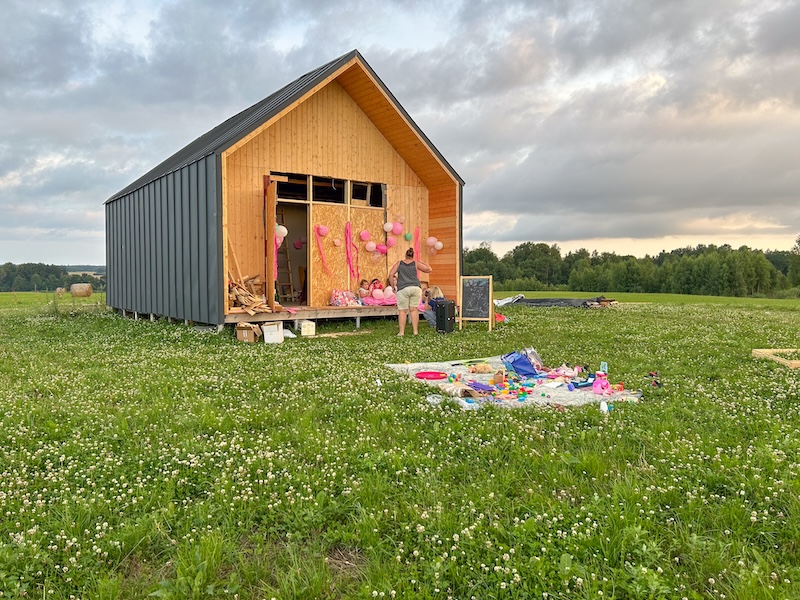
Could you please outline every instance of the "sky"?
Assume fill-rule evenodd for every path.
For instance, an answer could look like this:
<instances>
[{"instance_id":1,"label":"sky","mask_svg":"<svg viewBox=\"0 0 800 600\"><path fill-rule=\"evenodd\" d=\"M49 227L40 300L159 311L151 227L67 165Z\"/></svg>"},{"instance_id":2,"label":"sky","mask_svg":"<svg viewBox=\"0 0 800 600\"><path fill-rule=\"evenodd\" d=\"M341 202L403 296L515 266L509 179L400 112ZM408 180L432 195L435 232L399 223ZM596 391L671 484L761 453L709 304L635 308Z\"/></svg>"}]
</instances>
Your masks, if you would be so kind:
<instances>
[{"instance_id":1,"label":"sky","mask_svg":"<svg viewBox=\"0 0 800 600\"><path fill-rule=\"evenodd\" d=\"M206 131L302 75L356 48L464 180L464 245L471 248L487 241L498 256L527 241L557 244L563 254L582 248L640 256L702 243L789 251L800 230L800 0L491 0L336 0L173 0L4 0L0 56L0 263L104 264L104 201Z\"/></svg>"}]
</instances>

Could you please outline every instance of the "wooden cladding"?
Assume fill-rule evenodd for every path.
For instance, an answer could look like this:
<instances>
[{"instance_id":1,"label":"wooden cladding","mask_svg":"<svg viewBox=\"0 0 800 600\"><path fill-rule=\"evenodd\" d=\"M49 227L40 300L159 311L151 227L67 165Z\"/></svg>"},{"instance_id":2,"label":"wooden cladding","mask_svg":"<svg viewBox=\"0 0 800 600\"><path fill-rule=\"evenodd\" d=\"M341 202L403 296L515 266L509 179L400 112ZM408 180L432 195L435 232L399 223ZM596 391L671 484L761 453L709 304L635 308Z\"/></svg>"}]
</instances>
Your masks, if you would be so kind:
<instances>
[{"instance_id":1,"label":"wooden cladding","mask_svg":"<svg viewBox=\"0 0 800 600\"><path fill-rule=\"evenodd\" d=\"M446 173L433 176L426 172L424 181L388 138L385 128L379 129L371 118L377 118L377 107L370 117L340 84L331 82L230 152L223 155L223 228L243 272L265 276L265 219L262 176L269 173L308 173L315 181L320 178L342 182L385 182L385 208L359 207L347 203L313 202L308 205L308 256L309 306L329 305L331 289L358 289L358 280L351 277L345 258L344 226L350 220L358 253L361 278L385 280L389 267L414 245L403 236L419 229L421 258L434 268L430 283L441 286L448 297L456 298L460 260L458 211L459 185ZM375 257L366 251L358 233L369 230L373 242L385 244L389 236L382 230L385 221L403 221L403 234L394 237L395 243L385 256ZM407 143L404 150L426 154L413 160L417 168L441 169L421 142L417 139ZM431 234L439 238L446 247L434 256L429 256L426 241ZM318 246L314 229L317 224L329 227L329 234L322 239L322 253ZM322 262L323 254L331 273L327 272ZM408 134L398 130L396 140Z\"/></svg>"}]
</instances>

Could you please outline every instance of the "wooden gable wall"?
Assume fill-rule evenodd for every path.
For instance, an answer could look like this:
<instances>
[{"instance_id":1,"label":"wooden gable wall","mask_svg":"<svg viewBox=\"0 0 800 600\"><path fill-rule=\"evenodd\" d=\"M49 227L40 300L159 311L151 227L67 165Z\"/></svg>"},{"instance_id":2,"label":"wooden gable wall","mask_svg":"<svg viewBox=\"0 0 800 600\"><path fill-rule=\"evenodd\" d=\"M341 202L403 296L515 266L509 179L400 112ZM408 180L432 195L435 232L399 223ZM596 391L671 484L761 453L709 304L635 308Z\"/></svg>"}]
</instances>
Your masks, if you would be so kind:
<instances>
[{"instance_id":1,"label":"wooden gable wall","mask_svg":"<svg viewBox=\"0 0 800 600\"><path fill-rule=\"evenodd\" d=\"M398 236L397 243L381 261L370 259L358 237L360 227L367 228L377 243L386 240L381 224L403 217L405 230L412 232L419 226L421 241L421 259L430 262L435 269L430 282L444 287L447 296L455 299L458 263L457 184L429 190L342 86L332 81L231 152L223 155L223 231L232 244L224 243L226 266L231 264L227 249L232 247L243 275L264 275L263 176L271 172L287 172L387 184L386 210L313 202L309 207L309 231L290 233L287 243L303 235L307 237L310 250L309 267L312 289L310 306L328 305L331 289L348 283L351 290L359 285L341 272L344 261L344 224L350 219L359 249L362 276L376 276L384 280L390 265L401 258L411 243ZM335 276L329 276L322 266L312 227L318 224L328 225L330 233L323 241L324 256ZM428 256L425 240L433 234L444 242L446 248L435 256ZM343 242L337 248L332 241L338 238Z\"/></svg>"}]
</instances>

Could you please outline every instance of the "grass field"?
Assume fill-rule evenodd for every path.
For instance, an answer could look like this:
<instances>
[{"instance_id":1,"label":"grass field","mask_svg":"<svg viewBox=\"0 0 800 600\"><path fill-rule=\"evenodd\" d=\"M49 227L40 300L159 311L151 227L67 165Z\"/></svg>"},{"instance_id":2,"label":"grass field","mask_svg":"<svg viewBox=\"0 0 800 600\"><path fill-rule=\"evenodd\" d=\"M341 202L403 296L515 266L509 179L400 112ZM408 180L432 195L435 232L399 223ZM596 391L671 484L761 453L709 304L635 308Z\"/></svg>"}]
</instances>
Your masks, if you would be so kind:
<instances>
[{"instance_id":1,"label":"grass field","mask_svg":"<svg viewBox=\"0 0 800 600\"><path fill-rule=\"evenodd\" d=\"M182 325L124 319L95 305L23 303L0 296L0 591L3 597L62 598L479 598L800 598L800 371L750 357L752 348L800 348L800 303L788 301L613 295L628 302L606 310L503 307L511 322L489 333L485 324L470 324L464 331L442 336L423 326L419 337L395 338L395 321L364 320L365 335L288 340L280 345L238 343L229 328L220 336ZM549 365L609 362L611 380L644 390L645 400L602 414L596 405L566 410L486 407L465 413L454 404L429 406L427 387L384 368L384 363L450 360L496 355L532 345ZM317 322L318 333L352 330L350 322ZM659 371L663 388L649 387L649 371Z\"/></svg>"}]
</instances>

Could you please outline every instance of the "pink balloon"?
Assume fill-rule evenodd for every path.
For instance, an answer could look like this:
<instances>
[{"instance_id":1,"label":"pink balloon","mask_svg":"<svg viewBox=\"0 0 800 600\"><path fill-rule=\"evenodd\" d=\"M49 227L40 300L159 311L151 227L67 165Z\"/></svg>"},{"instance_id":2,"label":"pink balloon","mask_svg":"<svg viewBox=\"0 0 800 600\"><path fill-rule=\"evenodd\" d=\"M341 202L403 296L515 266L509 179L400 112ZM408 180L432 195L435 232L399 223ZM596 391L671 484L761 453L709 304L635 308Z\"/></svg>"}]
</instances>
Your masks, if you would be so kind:
<instances>
[{"instance_id":1,"label":"pink balloon","mask_svg":"<svg viewBox=\"0 0 800 600\"><path fill-rule=\"evenodd\" d=\"M325 225L318 225L317 228L317 232L318 232L320 236L326 236L329 232L329 228Z\"/></svg>"},{"instance_id":2,"label":"pink balloon","mask_svg":"<svg viewBox=\"0 0 800 600\"><path fill-rule=\"evenodd\" d=\"M383 230L388 233L392 231L393 227L393 224L390 222L385 222L383 226Z\"/></svg>"},{"instance_id":3,"label":"pink balloon","mask_svg":"<svg viewBox=\"0 0 800 600\"><path fill-rule=\"evenodd\" d=\"M435 244L438 240L436 237L432 236L427 239L427 245L430 246L434 246Z\"/></svg>"},{"instance_id":4,"label":"pink balloon","mask_svg":"<svg viewBox=\"0 0 800 600\"><path fill-rule=\"evenodd\" d=\"M370 235L369 231L363 229L360 233L360 239L365 242L369 240L370 240Z\"/></svg>"},{"instance_id":5,"label":"pink balloon","mask_svg":"<svg viewBox=\"0 0 800 600\"><path fill-rule=\"evenodd\" d=\"M388 249L387 245L385 244L376 244L376 249L379 253L383 255L387 253Z\"/></svg>"},{"instance_id":6,"label":"pink balloon","mask_svg":"<svg viewBox=\"0 0 800 600\"><path fill-rule=\"evenodd\" d=\"M284 237L282 236L276 236L275 239L277 242L278 246L279 246L283 243L284 239Z\"/></svg>"},{"instance_id":7,"label":"pink balloon","mask_svg":"<svg viewBox=\"0 0 800 600\"><path fill-rule=\"evenodd\" d=\"M341 245L341 241L338 239L334 239L333 244L338 247L339 246Z\"/></svg>"},{"instance_id":8,"label":"pink balloon","mask_svg":"<svg viewBox=\"0 0 800 600\"><path fill-rule=\"evenodd\" d=\"M403 224L399 222L394 222L393 224L392 231L395 235L399 235L402 234L403 230Z\"/></svg>"},{"instance_id":9,"label":"pink balloon","mask_svg":"<svg viewBox=\"0 0 800 600\"><path fill-rule=\"evenodd\" d=\"M299 240L295 240L293 244L295 249L300 250L303 248L303 244L302 241L298 239Z\"/></svg>"},{"instance_id":10,"label":"pink balloon","mask_svg":"<svg viewBox=\"0 0 800 600\"><path fill-rule=\"evenodd\" d=\"M437 251L443 249L443 244L441 241L437 241L434 245L434 247Z\"/></svg>"},{"instance_id":11,"label":"pink balloon","mask_svg":"<svg viewBox=\"0 0 800 600\"><path fill-rule=\"evenodd\" d=\"M369 252L374 252L376 249L376 243L372 241L368 241L365 246L366 250Z\"/></svg>"},{"instance_id":12,"label":"pink balloon","mask_svg":"<svg viewBox=\"0 0 800 600\"><path fill-rule=\"evenodd\" d=\"M396 244L396 238L389 236L386 243L387 247L390 248L394 247Z\"/></svg>"},{"instance_id":13,"label":"pink balloon","mask_svg":"<svg viewBox=\"0 0 800 600\"><path fill-rule=\"evenodd\" d=\"M384 299L384 291L381 289L373 289L372 294L373 298L378 299Z\"/></svg>"},{"instance_id":14,"label":"pink balloon","mask_svg":"<svg viewBox=\"0 0 800 600\"><path fill-rule=\"evenodd\" d=\"M384 298L389 299L394 298L396 295L394 291L391 287L387 287L384 291Z\"/></svg>"}]
</instances>

